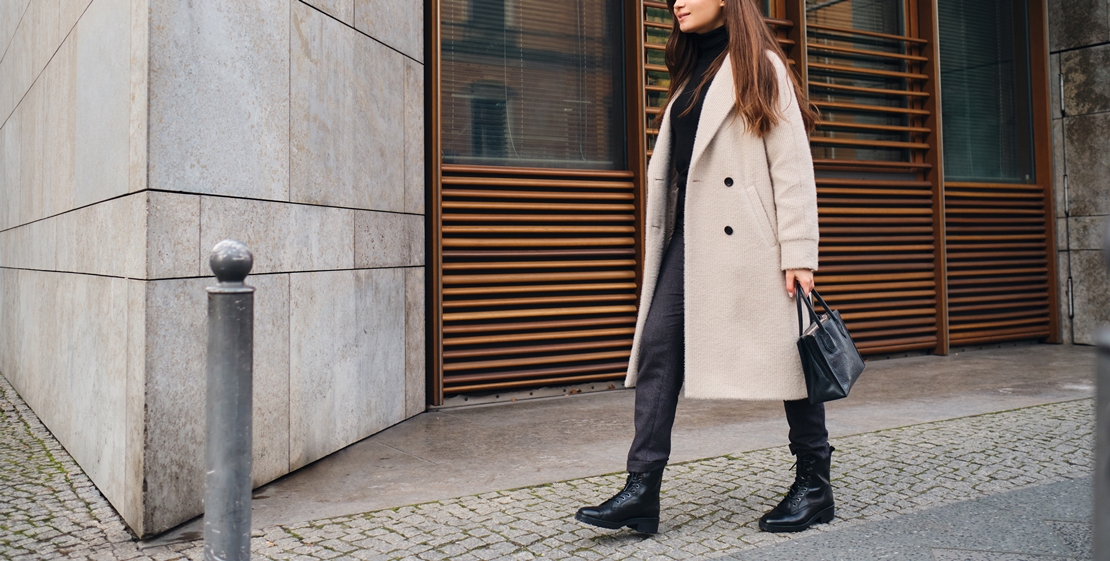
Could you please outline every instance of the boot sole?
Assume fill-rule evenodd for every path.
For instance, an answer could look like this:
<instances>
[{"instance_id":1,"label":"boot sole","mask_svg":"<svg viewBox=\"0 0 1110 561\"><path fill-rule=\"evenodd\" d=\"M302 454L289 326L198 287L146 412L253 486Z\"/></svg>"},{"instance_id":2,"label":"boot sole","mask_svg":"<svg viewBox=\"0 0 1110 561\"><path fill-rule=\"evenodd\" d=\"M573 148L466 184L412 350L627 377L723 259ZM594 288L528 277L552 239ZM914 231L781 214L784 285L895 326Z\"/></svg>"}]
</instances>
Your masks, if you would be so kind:
<instances>
[{"instance_id":1,"label":"boot sole","mask_svg":"<svg viewBox=\"0 0 1110 561\"><path fill-rule=\"evenodd\" d=\"M758 527L763 531L773 533L788 533L804 531L814 524L825 523L831 522L835 517L835 505L830 506L818 512L812 516L805 522L795 525L766 524L761 519Z\"/></svg>"},{"instance_id":2,"label":"boot sole","mask_svg":"<svg viewBox=\"0 0 1110 561\"><path fill-rule=\"evenodd\" d=\"M658 532L659 518L636 518L619 521L610 521L581 514L576 514L576 520L592 525L608 529L618 529L623 527L627 527L637 532L647 534L654 534Z\"/></svg>"}]
</instances>

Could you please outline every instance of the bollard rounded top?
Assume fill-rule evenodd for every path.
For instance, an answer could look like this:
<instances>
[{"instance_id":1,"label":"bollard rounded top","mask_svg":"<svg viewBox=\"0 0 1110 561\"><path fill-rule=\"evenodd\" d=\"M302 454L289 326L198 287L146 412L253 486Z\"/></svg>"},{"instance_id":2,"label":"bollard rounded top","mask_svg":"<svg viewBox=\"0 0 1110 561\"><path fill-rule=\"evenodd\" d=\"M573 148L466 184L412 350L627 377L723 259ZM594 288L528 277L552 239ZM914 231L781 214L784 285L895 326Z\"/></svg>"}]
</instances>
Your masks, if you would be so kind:
<instances>
[{"instance_id":1,"label":"bollard rounded top","mask_svg":"<svg viewBox=\"0 0 1110 561\"><path fill-rule=\"evenodd\" d=\"M250 271L253 265L253 256L245 244L235 240L223 240L216 244L211 253L209 261L210 267L220 284L235 284L242 283Z\"/></svg>"}]
</instances>

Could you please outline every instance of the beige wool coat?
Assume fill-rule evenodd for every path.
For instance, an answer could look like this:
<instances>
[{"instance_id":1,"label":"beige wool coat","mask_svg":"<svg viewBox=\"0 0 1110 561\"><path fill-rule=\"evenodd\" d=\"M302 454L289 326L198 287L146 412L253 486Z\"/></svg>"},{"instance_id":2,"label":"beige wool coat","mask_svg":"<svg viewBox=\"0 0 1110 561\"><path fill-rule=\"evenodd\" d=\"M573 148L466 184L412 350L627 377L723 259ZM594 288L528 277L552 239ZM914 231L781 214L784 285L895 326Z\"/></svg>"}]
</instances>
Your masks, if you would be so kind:
<instances>
[{"instance_id":1,"label":"beige wool coat","mask_svg":"<svg viewBox=\"0 0 1110 561\"><path fill-rule=\"evenodd\" d=\"M818 227L815 182L807 135L786 67L776 55L770 53L778 74L779 107L784 119L762 138L749 131L743 118L733 118L736 112L733 73L727 57L707 91L697 130L688 176L685 204L685 395L690 398L754 400L794 400L808 397L797 348L798 324L795 302L785 291L785 269L818 269ZM670 120L672 102L668 104L648 170L643 284L633 344L625 384L630 387L636 383L640 342L656 286L666 242L671 234L677 187L670 184L672 148Z\"/></svg>"}]
</instances>

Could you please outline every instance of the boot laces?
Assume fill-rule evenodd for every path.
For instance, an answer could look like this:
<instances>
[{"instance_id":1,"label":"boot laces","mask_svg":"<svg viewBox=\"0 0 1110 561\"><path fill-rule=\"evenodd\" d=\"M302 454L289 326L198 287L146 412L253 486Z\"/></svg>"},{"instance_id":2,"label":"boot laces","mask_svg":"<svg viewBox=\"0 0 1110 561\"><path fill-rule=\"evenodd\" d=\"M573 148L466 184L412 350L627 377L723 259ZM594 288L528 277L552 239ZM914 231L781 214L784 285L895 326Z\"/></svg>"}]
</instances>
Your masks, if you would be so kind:
<instances>
[{"instance_id":1,"label":"boot laces","mask_svg":"<svg viewBox=\"0 0 1110 561\"><path fill-rule=\"evenodd\" d=\"M794 507L798 506L810 489L814 466L816 462L816 458L804 456L797 459L791 467L791 469L797 469L795 480L787 492L786 500Z\"/></svg>"},{"instance_id":2,"label":"boot laces","mask_svg":"<svg viewBox=\"0 0 1110 561\"><path fill-rule=\"evenodd\" d=\"M629 477L624 488L613 498L614 504L618 505L632 498L634 494L643 484L643 475L634 473L629 475Z\"/></svg>"}]
</instances>

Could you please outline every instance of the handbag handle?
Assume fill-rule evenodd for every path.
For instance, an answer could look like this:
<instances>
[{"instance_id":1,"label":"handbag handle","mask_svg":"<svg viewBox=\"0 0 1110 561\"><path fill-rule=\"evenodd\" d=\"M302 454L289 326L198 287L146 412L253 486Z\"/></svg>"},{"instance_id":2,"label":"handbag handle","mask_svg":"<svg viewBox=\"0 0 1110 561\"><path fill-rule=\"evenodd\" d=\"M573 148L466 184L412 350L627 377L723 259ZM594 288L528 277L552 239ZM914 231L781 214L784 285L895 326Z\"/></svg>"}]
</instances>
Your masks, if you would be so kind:
<instances>
[{"instance_id":1,"label":"handbag handle","mask_svg":"<svg viewBox=\"0 0 1110 561\"><path fill-rule=\"evenodd\" d=\"M804 301L812 322L816 323L821 329L820 321L811 302L810 297L806 296L800 282L796 281L796 294L798 295L796 299L799 329L799 337L804 333L802 325L802 302ZM816 298L821 305L827 312L831 310L815 288L811 290L812 296Z\"/></svg>"}]
</instances>

